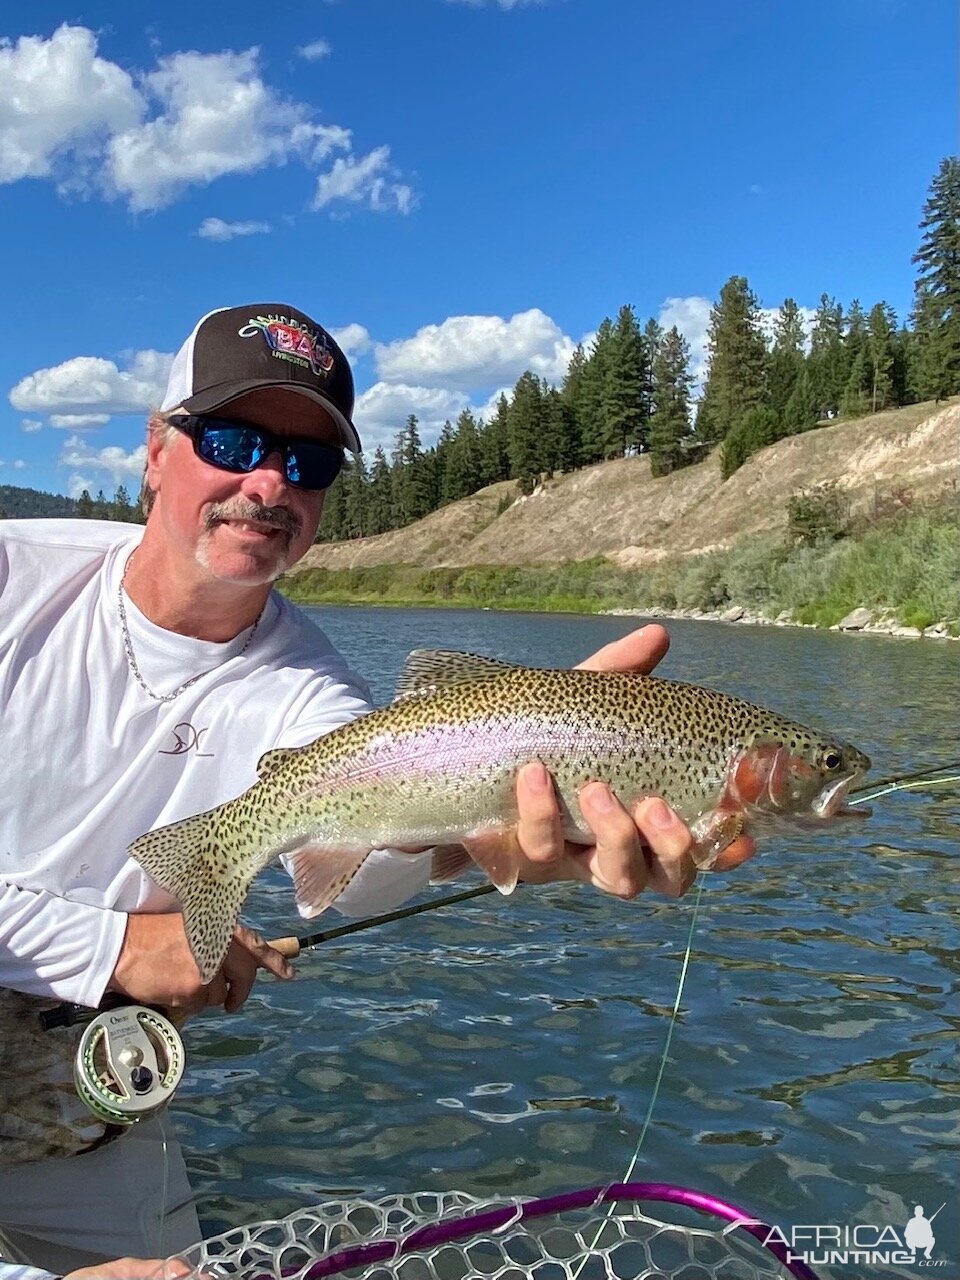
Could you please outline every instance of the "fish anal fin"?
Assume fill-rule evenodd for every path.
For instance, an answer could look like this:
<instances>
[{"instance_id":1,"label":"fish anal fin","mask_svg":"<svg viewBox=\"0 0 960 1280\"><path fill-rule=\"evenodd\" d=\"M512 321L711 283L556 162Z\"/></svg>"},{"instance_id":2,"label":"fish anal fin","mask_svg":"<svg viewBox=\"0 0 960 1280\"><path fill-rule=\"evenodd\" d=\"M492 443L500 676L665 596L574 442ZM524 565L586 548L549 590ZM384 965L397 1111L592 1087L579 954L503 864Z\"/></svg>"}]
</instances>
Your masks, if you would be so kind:
<instances>
[{"instance_id":1,"label":"fish anal fin","mask_svg":"<svg viewBox=\"0 0 960 1280\"><path fill-rule=\"evenodd\" d=\"M490 827L464 837L462 843L472 859L484 872L501 893L507 895L513 892L519 880L520 854L515 827Z\"/></svg>"},{"instance_id":2,"label":"fish anal fin","mask_svg":"<svg viewBox=\"0 0 960 1280\"><path fill-rule=\"evenodd\" d=\"M692 824L690 829L694 837L694 845L691 851L691 855L698 868L709 869L721 853L742 834L745 828L745 816L742 811L722 808L717 808L703 815Z\"/></svg>"},{"instance_id":3,"label":"fish anal fin","mask_svg":"<svg viewBox=\"0 0 960 1280\"><path fill-rule=\"evenodd\" d=\"M396 686L395 700L433 692L442 687L494 678L516 669L515 665L491 658L457 651L418 649L408 655Z\"/></svg>"},{"instance_id":4,"label":"fish anal fin","mask_svg":"<svg viewBox=\"0 0 960 1280\"><path fill-rule=\"evenodd\" d=\"M461 842L457 844L439 845L432 849L430 880L432 884L441 884L457 878L466 870L475 865L474 860Z\"/></svg>"},{"instance_id":5,"label":"fish anal fin","mask_svg":"<svg viewBox=\"0 0 960 1280\"><path fill-rule=\"evenodd\" d=\"M293 880L298 910L303 918L312 918L320 914L335 901L352 880L369 853L370 849L340 848L327 845L305 844L286 856Z\"/></svg>"}]
</instances>

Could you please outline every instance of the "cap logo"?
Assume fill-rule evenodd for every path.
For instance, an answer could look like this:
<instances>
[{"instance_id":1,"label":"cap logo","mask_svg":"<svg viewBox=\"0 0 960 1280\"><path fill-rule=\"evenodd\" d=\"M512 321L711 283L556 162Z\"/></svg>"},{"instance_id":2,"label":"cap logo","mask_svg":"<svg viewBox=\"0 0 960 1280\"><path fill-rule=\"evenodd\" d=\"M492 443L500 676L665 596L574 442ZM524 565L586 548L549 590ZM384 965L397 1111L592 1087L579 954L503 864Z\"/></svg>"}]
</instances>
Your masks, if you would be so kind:
<instances>
[{"instance_id":1,"label":"cap logo","mask_svg":"<svg viewBox=\"0 0 960 1280\"><path fill-rule=\"evenodd\" d=\"M335 358L327 342L326 335L310 328L294 318L278 315L253 317L238 332L238 337L249 338L261 333L274 356L310 368L315 375L324 377L330 373L335 363Z\"/></svg>"}]
</instances>

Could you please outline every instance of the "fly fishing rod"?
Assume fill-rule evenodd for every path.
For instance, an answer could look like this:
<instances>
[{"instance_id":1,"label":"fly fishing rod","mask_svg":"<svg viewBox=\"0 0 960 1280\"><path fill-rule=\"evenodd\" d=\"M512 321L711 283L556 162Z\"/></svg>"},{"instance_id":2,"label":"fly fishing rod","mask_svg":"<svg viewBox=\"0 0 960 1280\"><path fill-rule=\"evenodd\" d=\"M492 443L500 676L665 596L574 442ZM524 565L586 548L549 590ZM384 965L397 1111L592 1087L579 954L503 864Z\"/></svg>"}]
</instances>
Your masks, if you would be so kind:
<instances>
[{"instance_id":1,"label":"fly fishing rod","mask_svg":"<svg viewBox=\"0 0 960 1280\"><path fill-rule=\"evenodd\" d=\"M403 919L459 903L493 892L495 885L486 884L466 891L304 936L293 935L273 940L269 944L288 959L296 958L301 952L332 940ZM960 782L960 771L940 777L945 771L960 770L960 760L938 767L895 776L857 787L850 794L859 798L851 803L860 804L902 790ZM124 996L110 998L96 1010L79 1004L63 1003L38 1015L42 1029L49 1030L91 1021L97 1014L126 1003Z\"/></svg>"}]
</instances>

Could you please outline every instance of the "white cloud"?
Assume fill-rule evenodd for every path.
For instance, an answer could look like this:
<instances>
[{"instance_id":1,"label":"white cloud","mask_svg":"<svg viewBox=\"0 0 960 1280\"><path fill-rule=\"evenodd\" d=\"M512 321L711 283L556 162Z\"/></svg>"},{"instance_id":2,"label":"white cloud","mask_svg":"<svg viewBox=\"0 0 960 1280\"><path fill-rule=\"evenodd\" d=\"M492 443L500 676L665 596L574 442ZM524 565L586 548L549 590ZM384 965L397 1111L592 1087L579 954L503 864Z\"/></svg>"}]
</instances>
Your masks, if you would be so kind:
<instances>
[{"instance_id":1,"label":"white cloud","mask_svg":"<svg viewBox=\"0 0 960 1280\"><path fill-rule=\"evenodd\" d=\"M332 48L329 42L324 39L318 39L303 46L298 47L297 52L298 56L309 62L319 61L330 55Z\"/></svg>"},{"instance_id":2,"label":"white cloud","mask_svg":"<svg viewBox=\"0 0 960 1280\"><path fill-rule=\"evenodd\" d=\"M389 164L390 147L382 146L362 157L338 157L329 171L319 177L312 207L315 211L325 208L336 201L365 204L375 211L396 211L404 215L412 211L415 201L414 191L409 185L393 181L396 173Z\"/></svg>"},{"instance_id":3,"label":"white cloud","mask_svg":"<svg viewBox=\"0 0 960 1280\"><path fill-rule=\"evenodd\" d=\"M358 357L371 349L372 341L369 332L365 327L357 323L352 323L342 328L330 330L331 335L348 357Z\"/></svg>"},{"instance_id":4,"label":"white cloud","mask_svg":"<svg viewBox=\"0 0 960 1280\"><path fill-rule=\"evenodd\" d=\"M417 380L428 385L443 385L468 389L514 382L527 369L553 382L561 382L576 344L541 310L535 308L515 315L508 320L498 316L451 316L440 324L424 326L411 338L377 346L376 357L378 373L387 381Z\"/></svg>"},{"instance_id":5,"label":"white cloud","mask_svg":"<svg viewBox=\"0 0 960 1280\"><path fill-rule=\"evenodd\" d=\"M21 423L21 430L25 433L31 434L40 431L43 426L42 420L32 419L24 419Z\"/></svg>"},{"instance_id":6,"label":"white cloud","mask_svg":"<svg viewBox=\"0 0 960 1280\"><path fill-rule=\"evenodd\" d=\"M12 464L13 468L17 470L21 470L26 469L27 463L22 459L15 459Z\"/></svg>"},{"instance_id":7,"label":"white cloud","mask_svg":"<svg viewBox=\"0 0 960 1280\"><path fill-rule=\"evenodd\" d=\"M59 459L61 465L72 468L82 468L100 474L109 474L115 487L121 483L127 484L132 479L140 483L146 459L146 445L142 444L128 452L118 446L107 446L95 451L80 437L74 437L64 442ZM70 477L70 496L76 496L84 487L92 492L101 486L102 479L92 482L79 475Z\"/></svg>"},{"instance_id":8,"label":"white cloud","mask_svg":"<svg viewBox=\"0 0 960 1280\"><path fill-rule=\"evenodd\" d=\"M161 59L158 70L147 75L144 82L149 97L160 104L159 116L114 135L108 147L108 164L113 185L128 201L133 211L152 210L170 203L190 184L205 185L226 174L256 171L268 164L284 162L297 145L292 136L295 127L306 124L306 108L281 100L265 85L258 72L258 51L253 49L238 53L203 54L191 50Z\"/></svg>"},{"instance_id":9,"label":"white cloud","mask_svg":"<svg viewBox=\"0 0 960 1280\"><path fill-rule=\"evenodd\" d=\"M707 340L712 304L709 299L695 295L682 298L670 296L664 300L659 313L658 321L665 331L675 326L690 346L690 361L689 370L696 384L701 384L705 378L708 359Z\"/></svg>"},{"instance_id":10,"label":"white cloud","mask_svg":"<svg viewBox=\"0 0 960 1280\"><path fill-rule=\"evenodd\" d=\"M286 99L262 79L259 51L179 52L159 59L155 70L130 72L98 55L96 33L84 27L62 25L50 39L25 35L14 44L0 39L0 183L28 178L54 178L61 192L100 192L110 198L123 198L134 212L153 211L170 204L191 186L206 185L228 174L245 174L293 160L317 170L340 151L331 171L321 176L314 208L323 208L337 200L366 204L373 209L406 213L414 206L414 191L388 166L389 147L379 147L365 156L354 156L351 131L337 124L314 124L312 106ZM301 56L317 58L325 41L302 46Z\"/></svg>"},{"instance_id":11,"label":"white cloud","mask_svg":"<svg viewBox=\"0 0 960 1280\"><path fill-rule=\"evenodd\" d=\"M508 11L515 8L533 6L542 6L550 2L550 0L445 0L446 3L455 3L476 8L486 7L488 3L494 4L502 10Z\"/></svg>"},{"instance_id":12,"label":"white cloud","mask_svg":"<svg viewBox=\"0 0 960 1280\"><path fill-rule=\"evenodd\" d=\"M377 382L357 398L354 416L366 453L371 454L379 443L389 453L396 435L410 414L417 416L419 434L425 446L434 442L446 419L453 420L470 403L466 394L450 390L398 383Z\"/></svg>"},{"instance_id":13,"label":"white cloud","mask_svg":"<svg viewBox=\"0 0 960 1280\"><path fill-rule=\"evenodd\" d=\"M136 126L144 106L128 72L96 55L96 38L90 30L63 24L48 41L36 36L23 36L15 43L0 41L0 182L13 182L26 177L50 177L68 153L72 153L74 164L84 167L110 134Z\"/></svg>"},{"instance_id":14,"label":"white cloud","mask_svg":"<svg viewBox=\"0 0 960 1280\"><path fill-rule=\"evenodd\" d=\"M101 413L91 413L89 414L51 414L50 423L51 427L83 430L104 425L110 421L110 415Z\"/></svg>"},{"instance_id":15,"label":"white cloud","mask_svg":"<svg viewBox=\"0 0 960 1280\"><path fill-rule=\"evenodd\" d=\"M173 355L149 350L133 353L128 370L120 370L114 361L92 356L77 356L57 366L39 370L22 379L9 393L10 402L17 411L57 415L105 415L139 413L147 411L161 402Z\"/></svg>"},{"instance_id":16,"label":"white cloud","mask_svg":"<svg viewBox=\"0 0 960 1280\"><path fill-rule=\"evenodd\" d=\"M268 234L271 230L270 224L262 221L249 221L227 222L217 217L209 217L204 219L197 231L199 237L220 242L228 241L234 238L260 234Z\"/></svg>"},{"instance_id":17,"label":"white cloud","mask_svg":"<svg viewBox=\"0 0 960 1280\"><path fill-rule=\"evenodd\" d=\"M98 486L97 482L84 476L75 473L69 477L67 486L68 496L76 499L80 497L85 489L91 495L97 492Z\"/></svg>"}]
</instances>

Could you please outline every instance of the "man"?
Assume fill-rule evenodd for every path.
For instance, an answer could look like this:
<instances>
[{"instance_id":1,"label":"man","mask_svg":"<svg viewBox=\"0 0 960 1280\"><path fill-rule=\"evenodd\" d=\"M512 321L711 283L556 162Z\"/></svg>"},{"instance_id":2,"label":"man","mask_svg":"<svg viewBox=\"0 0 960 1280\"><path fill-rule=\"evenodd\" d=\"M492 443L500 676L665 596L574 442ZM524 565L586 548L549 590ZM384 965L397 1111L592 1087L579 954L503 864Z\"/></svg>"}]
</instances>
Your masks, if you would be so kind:
<instances>
[{"instance_id":1,"label":"man","mask_svg":"<svg viewBox=\"0 0 960 1280\"><path fill-rule=\"evenodd\" d=\"M197 1240L199 1230L180 1153L157 1121L146 1122L114 1141L87 1115L70 1087L70 1037L34 1039L29 1074L21 1050L40 999L98 1005L107 992L188 1013L210 1006L241 1007L260 968L282 978L293 976L289 963L251 931L238 925L227 958L211 982L201 983L174 900L147 879L125 849L142 832L214 806L251 786L264 751L307 743L368 709L367 691L320 631L271 587L312 544L325 495L348 450L361 448L352 420L354 380L345 357L328 333L294 307L270 303L217 310L201 319L175 359L161 410L150 418L144 484L147 528L68 521L0 523L0 759L21 761L0 802L0 1067L5 1097L0 1116L0 1160L20 1161L0 1174L0 1258L66 1271L111 1257L170 1253ZM598 841L590 850L564 846L554 788L542 765L530 765L518 776L520 877L532 881L579 879L624 898L649 887L679 895L693 880L689 832L661 800L650 798L628 814L602 783L585 787L580 802ZM373 853L336 904L350 915L386 910L426 884L428 858ZM593 667L650 669L667 649L662 628L647 628L593 656ZM743 841L725 859L730 866L751 851Z\"/></svg>"}]
</instances>

